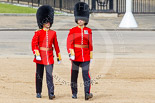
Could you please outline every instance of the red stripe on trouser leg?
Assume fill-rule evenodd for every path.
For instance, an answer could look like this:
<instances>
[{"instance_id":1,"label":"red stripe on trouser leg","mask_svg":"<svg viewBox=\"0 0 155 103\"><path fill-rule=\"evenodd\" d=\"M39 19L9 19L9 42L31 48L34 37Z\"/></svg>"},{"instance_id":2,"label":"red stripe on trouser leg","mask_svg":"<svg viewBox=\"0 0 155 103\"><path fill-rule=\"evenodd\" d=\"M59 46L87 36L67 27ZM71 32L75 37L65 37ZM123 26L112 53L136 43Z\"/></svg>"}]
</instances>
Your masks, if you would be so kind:
<instances>
[{"instance_id":1,"label":"red stripe on trouser leg","mask_svg":"<svg viewBox=\"0 0 155 103\"><path fill-rule=\"evenodd\" d=\"M89 70L88 72L88 75L90 79L90 83L89 92L90 94L91 84L91 78L89 74Z\"/></svg>"},{"instance_id":2,"label":"red stripe on trouser leg","mask_svg":"<svg viewBox=\"0 0 155 103\"><path fill-rule=\"evenodd\" d=\"M71 77L72 75L72 64L73 62L71 60Z\"/></svg>"}]
</instances>

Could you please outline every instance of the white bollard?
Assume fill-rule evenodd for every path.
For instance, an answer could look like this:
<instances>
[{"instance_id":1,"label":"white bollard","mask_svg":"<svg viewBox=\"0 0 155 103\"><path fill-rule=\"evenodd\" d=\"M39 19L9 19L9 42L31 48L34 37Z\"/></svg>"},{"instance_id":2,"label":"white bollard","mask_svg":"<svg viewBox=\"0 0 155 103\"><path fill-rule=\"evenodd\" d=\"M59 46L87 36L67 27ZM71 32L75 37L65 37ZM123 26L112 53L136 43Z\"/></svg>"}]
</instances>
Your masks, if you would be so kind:
<instances>
[{"instance_id":1,"label":"white bollard","mask_svg":"<svg viewBox=\"0 0 155 103\"><path fill-rule=\"evenodd\" d=\"M134 17L132 13L132 0L126 0L126 12L119 26L119 27L124 28L131 28L138 27L138 26Z\"/></svg>"}]
</instances>

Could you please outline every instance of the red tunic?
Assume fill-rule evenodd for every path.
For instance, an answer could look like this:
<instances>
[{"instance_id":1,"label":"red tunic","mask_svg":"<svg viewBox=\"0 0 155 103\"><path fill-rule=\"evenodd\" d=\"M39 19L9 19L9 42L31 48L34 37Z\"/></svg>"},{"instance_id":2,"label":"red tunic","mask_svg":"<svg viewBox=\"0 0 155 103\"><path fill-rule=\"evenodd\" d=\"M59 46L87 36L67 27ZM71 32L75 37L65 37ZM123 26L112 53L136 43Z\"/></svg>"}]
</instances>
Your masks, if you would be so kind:
<instances>
[{"instance_id":1,"label":"red tunic","mask_svg":"<svg viewBox=\"0 0 155 103\"><path fill-rule=\"evenodd\" d=\"M32 39L32 50L34 55L35 53L34 49L35 50L39 50L40 55L41 57L41 61L36 60L36 59L35 57L33 61L35 62L35 63L47 65L53 64L54 62L53 49L48 51L46 50L40 50L39 47L49 48L53 48L52 46L53 44L56 52L56 56L58 57L58 55L60 52L57 40L57 36L55 31L51 30L46 31L42 29L37 31L36 30L35 34Z\"/></svg>"},{"instance_id":2,"label":"red tunic","mask_svg":"<svg viewBox=\"0 0 155 103\"><path fill-rule=\"evenodd\" d=\"M82 28L78 26L76 27L75 27L71 29L70 30L69 35L68 33L67 44L67 49L68 53L70 53L70 49L73 49L75 54L75 60L72 61L76 61L81 62L90 61L90 52L93 51L92 38L92 31L91 29L86 27ZM74 46L75 44L82 45L88 45L88 48L79 48Z\"/></svg>"}]
</instances>

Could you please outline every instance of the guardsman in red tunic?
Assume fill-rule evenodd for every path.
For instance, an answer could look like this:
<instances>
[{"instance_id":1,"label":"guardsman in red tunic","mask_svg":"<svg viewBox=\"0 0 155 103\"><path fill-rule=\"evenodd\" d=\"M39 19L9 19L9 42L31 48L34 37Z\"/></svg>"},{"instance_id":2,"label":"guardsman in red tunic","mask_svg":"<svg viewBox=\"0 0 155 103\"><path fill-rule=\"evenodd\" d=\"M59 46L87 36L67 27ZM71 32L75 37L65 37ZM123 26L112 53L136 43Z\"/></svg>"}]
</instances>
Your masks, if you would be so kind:
<instances>
[{"instance_id":1,"label":"guardsman in red tunic","mask_svg":"<svg viewBox=\"0 0 155 103\"><path fill-rule=\"evenodd\" d=\"M72 98L75 99L77 98L77 81L78 77L79 67L82 67L82 72L84 83L85 96L85 100L87 100L93 97L93 95L94 94L90 93L91 83L91 79L89 73L89 69L90 61L92 61L93 53L92 36L92 30L85 26L88 24L89 18L89 7L86 3L82 2L80 2L75 5L74 10L75 22L79 25L71 29L68 35L67 42L67 50L69 54L70 59L72 64L71 75L71 82Z\"/></svg>"},{"instance_id":2,"label":"guardsman in red tunic","mask_svg":"<svg viewBox=\"0 0 155 103\"><path fill-rule=\"evenodd\" d=\"M36 96L37 98L41 98L42 86L43 75L44 71L44 66L46 69L46 78L48 90L49 99L51 99L55 98L54 91L53 77L52 75L53 71L54 57L53 51L55 47L55 49L58 62L59 65L61 61L60 49L59 51L59 49L56 32L50 29L51 25L52 27L54 16L54 10L51 6L45 5L40 7L39 8L37 11L37 15L36 13L37 18L37 22L40 29L41 30L36 31L35 34L32 39L32 49L33 53L35 56L34 61L36 64L36 91L37 95Z\"/></svg>"}]
</instances>

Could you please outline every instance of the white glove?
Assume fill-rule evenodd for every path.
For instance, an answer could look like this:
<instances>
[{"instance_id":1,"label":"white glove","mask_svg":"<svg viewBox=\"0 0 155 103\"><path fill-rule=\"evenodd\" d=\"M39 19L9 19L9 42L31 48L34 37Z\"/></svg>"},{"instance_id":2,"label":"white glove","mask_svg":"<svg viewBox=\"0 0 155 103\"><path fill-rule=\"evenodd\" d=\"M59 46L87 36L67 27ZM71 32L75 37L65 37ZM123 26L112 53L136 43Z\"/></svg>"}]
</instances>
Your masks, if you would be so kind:
<instances>
[{"instance_id":1,"label":"white glove","mask_svg":"<svg viewBox=\"0 0 155 103\"><path fill-rule=\"evenodd\" d=\"M75 60L75 56L70 56L71 61L72 60Z\"/></svg>"},{"instance_id":2,"label":"white glove","mask_svg":"<svg viewBox=\"0 0 155 103\"><path fill-rule=\"evenodd\" d=\"M94 60L90 59L90 63L92 63L92 61Z\"/></svg>"},{"instance_id":3,"label":"white glove","mask_svg":"<svg viewBox=\"0 0 155 103\"><path fill-rule=\"evenodd\" d=\"M61 59L59 62L58 60L58 64L61 64Z\"/></svg>"},{"instance_id":4,"label":"white glove","mask_svg":"<svg viewBox=\"0 0 155 103\"><path fill-rule=\"evenodd\" d=\"M38 56L36 56L36 60L41 61L41 59L40 55Z\"/></svg>"}]
</instances>

